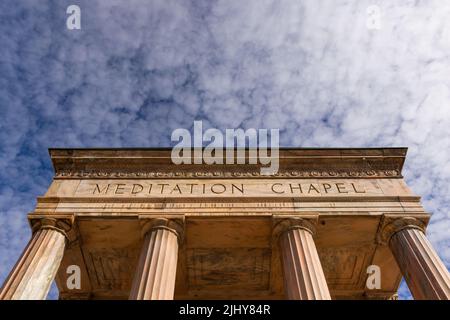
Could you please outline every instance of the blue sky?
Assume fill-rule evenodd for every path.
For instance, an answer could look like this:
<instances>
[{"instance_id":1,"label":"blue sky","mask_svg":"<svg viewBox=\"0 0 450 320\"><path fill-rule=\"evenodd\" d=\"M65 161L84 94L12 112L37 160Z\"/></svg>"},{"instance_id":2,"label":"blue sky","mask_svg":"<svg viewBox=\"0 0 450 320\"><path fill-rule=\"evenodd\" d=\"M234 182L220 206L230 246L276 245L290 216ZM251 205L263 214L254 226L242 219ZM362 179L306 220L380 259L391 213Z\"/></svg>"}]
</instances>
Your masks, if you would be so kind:
<instances>
[{"instance_id":1,"label":"blue sky","mask_svg":"<svg viewBox=\"0 0 450 320\"><path fill-rule=\"evenodd\" d=\"M205 127L226 128L279 128L281 146L328 147L408 146L409 150L404 172L407 182L417 194L422 195L425 208L433 214L428 236L446 265L450 267L450 76L450 3L438 0L352 1L311 0L183 1L106 0L88 1L2 0L0 4L0 225L0 283L4 280L30 236L25 214L33 210L36 196L43 194L51 181L52 173L47 147L71 147L170 146L170 133L176 128L190 128L195 120L203 120ZM71 3L81 6L81 30L66 30L66 9ZM380 10L380 29L367 28L367 7L377 5ZM403 285L400 296L406 298L410 295Z\"/></svg>"}]
</instances>

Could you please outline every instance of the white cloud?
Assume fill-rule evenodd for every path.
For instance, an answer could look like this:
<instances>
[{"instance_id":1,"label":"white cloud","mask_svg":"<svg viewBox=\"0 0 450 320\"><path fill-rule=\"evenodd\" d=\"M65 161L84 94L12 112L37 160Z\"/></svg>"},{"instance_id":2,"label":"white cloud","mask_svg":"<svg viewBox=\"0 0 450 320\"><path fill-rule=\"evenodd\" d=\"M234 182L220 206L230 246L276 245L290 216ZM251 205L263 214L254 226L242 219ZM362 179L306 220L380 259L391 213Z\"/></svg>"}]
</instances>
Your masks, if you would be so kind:
<instances>
[{"instance_id":1,"label":"white cloud","mask_svg":"<svg viewBox=\"0 0 450 320\"><path fill-rule=\"evenodd\" d=\"M78 1L82 11L82 30L72 32L65 29L65 2L23 1L0 3L0 42L2 49L0 60L0 172L1 177L0 226L8 231L0 243L2 266L0 281L19 253L28 235L24 216L32 209L34 197L46 190L50 175L46 148L50 146L161 146L170 144L170 134L174 128L191 126L194 119L203 120L213 127L276 127L281 129L281 143L287 146L410 146L405 172L406 179L414 191L423 196L425 207L434 214L429 230L430 239L449 267L450 261L448 250L450 163L450 63L449 21L450 5L442 1L317 1L224 0L220 1ZM366 29L367 6L376 3L381 9L381 30Z\"/></svg>"}]
</instances>

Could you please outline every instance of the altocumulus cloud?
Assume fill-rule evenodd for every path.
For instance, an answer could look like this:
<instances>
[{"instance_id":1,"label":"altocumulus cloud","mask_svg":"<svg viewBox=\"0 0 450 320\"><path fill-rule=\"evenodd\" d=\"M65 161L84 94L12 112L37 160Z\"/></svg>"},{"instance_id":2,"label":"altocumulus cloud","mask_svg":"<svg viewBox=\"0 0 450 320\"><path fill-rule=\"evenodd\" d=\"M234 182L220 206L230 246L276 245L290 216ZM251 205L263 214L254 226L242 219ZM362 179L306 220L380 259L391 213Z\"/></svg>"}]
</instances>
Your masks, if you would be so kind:
<instances>
[{"instance_id":1,"label":"altocumulus cloud","mask_svg":"<svg viewBox=\"0 0 450 320\"><path fill-rule=\"evenodd\" d=\"M51 171L46 148L51 147L70 147L169 146L172 129L192 126L194 120L203 120L206 126L221 128L280 128L281 144L285 146L409 146L409 154L404 173L407 181L415 192L423 196L424 207L433 214L428 236L446 264L450 266L449 232L450 226L450 56L450 3L438 0L420 1L338 1L298 0L154 1L134 0L64 1L0 1L0 205L0 283L4 280L30 236L25 215L33 209L35 197L43 193L51 180ZM65 26L67 6L77 3L82 9L82 30L68 31ZM368 5L376 5L381 9L380 30L366 28ZM403 299L410 296L404 284L400 292Z\"/></svg>"}]
</instances>

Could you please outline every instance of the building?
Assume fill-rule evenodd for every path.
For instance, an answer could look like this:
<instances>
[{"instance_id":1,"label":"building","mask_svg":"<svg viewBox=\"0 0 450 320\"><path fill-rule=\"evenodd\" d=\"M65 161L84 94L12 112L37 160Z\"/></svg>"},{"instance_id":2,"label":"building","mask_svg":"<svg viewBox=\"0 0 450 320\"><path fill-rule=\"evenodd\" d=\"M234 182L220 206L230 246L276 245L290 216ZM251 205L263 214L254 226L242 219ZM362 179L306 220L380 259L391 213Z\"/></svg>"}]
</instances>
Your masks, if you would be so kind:
<instances>
[{"instance_id":1,"label":"building","mask_svg":"<svg viewBox=\"0 0 450 320\"><path fill-rule=\"evenodd\" d=\"M450 278L447 270L425 237L429 215L420 204L420 198L409 190L402 177L401 173L406 154L406 148L370 148L366 149L280 149L280 170L273 176L261 176L259 165L175 165L171 162L170 149L51 149L50 154L55 171L55 176L46 194L38 199L36 209L28 215L33 235L23 254L5 282L0 294L0 299L45 299L52 281L56 279L61 299L371 299L394 299L403 274L415 299L448 299L450 295ZM379 270L380 286L370 287L366 282L371 275L376 276Z\"/></svg>"}]
</instances>

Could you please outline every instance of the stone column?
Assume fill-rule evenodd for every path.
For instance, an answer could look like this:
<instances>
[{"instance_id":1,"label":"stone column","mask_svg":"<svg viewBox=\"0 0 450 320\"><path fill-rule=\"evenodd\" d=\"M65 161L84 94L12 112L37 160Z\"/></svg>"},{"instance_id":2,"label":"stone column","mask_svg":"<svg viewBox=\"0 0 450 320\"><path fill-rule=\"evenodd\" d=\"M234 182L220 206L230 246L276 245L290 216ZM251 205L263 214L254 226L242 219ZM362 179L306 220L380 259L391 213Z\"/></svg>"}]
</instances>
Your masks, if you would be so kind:
<instances>
[{"instance_id":1,"label":"stone column","mask_svg":"<svg viewBox=\"0 0 450 320\"><path fill-rule=\"evenodd\" d=\"M173 300L174 294L178 254L178 249L183 237L183 229L184 223L182 219L153 218L145 221L143 228L144 242L141 252L136 273L134 277L129 299L132 300Z\"/></svg>"},{"instance_id":2,"label":"stone column","mask_svg":"<svg viewBox=\"0 0 450 320\"><path fill-rule=\"evenodd\" d=\"M274 230L275 241L278 241L281 255L284 275L284 285L287 298L291 300L331 300L331 298L323 271L313 238L315 231L315 222L308 219L298 218L285 218L276 224Z\"/></svg>"},{"instance_id":3,"label":"stone column","mask_svg":"<svg viewBox=\"0 0 450 320\"><path fill-rule=\"evenodd\" d=\"M415 299L444 300L450 299L450 277L449 272L432 247L425 235L425 224L418 219L412 218L400 218L392 221L385 226L383 230L383 237L390 248L412 294Z\"/></svg>"},{"instance_id":4,"label":"stone column","mask_svg":"<svg viewBox=\"0 0 450 320\"><path fill-rule=\"evenodd\" d=\"M71 228L71 222L60 220L44 218L36 221L33 226L33 233L32 237L20 258L6 280L0 292L0 300L41 300L46 299L48 292L57 272L63 256L68 236L68 232Z\"/></svg>"}]
</instances>

